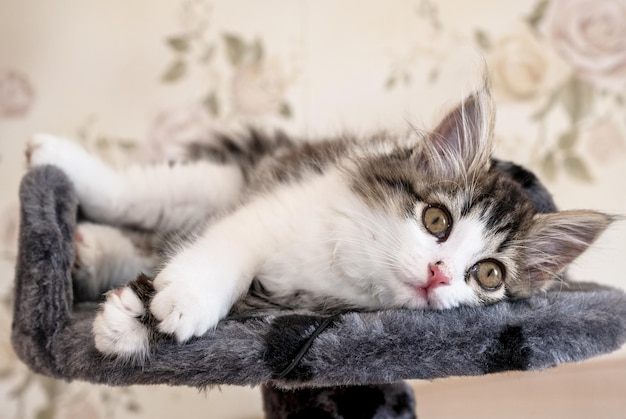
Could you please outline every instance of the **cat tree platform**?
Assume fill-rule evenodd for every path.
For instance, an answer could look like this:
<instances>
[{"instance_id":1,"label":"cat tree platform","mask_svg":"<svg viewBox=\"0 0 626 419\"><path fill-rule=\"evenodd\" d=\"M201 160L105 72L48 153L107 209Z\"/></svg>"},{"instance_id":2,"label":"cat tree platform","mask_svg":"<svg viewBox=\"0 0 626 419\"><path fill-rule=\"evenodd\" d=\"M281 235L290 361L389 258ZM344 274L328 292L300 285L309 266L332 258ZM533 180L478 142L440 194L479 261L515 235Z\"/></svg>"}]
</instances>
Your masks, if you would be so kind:
<instances>
[{"instance_id":1,"label":"cat tree platform","mask_svg":"<svg viewBox=\"0 0 626 419\"><path fill-rule=\"evenodd\" d=\"M487 374L511 370L534 371L611 352L626 342L626 295L620 290L589 283L570 283L555 291L518 301L506 301L482 308L463 307L444 311L392 310L370 312L351 312L329 316L283 311L260 313L222 320L215 330L182 345L172 340L162 340L153 350L150 357L141 363L125 362L105 357L96 350L91 329L97 306L95 302L74 302L71 273L74 256L74 231L77 215L77 201L71 184L62 172L52 167L41 167L28 172L20 185L21 219L15 290L15 309L12 334L13 347L21 360L37 373L64 380L79 380L116 386L139 384L161 384L206 387L222 384L253 386L262 385L267 418L363 418L410 418L415 416L415 398L403 380Z\"/></svg>"}]
</instances>

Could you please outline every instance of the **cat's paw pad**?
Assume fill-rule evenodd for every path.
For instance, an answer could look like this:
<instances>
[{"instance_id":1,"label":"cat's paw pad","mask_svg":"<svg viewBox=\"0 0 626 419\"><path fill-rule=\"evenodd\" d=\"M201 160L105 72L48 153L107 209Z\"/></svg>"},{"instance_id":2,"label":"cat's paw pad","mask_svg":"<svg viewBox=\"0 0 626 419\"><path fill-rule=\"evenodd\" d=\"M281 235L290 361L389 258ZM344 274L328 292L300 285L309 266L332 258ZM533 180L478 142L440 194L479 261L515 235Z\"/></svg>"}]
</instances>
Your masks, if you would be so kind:
<instances>
[{"instance_id":1,"label":"cat's paw pad","mask_svg":"<svg viewBox=\"0 0 626 419\"><path fill-rule=\"evenodd\" d=\"M93 323L95 346L102 353L124 359L145 359L149 350L149 332L147 328L139 319L145 314L145 308L143 303L130 287L110 291L107 295L107 300L102 306Z\"/></svg>"},{"instance_id":2,"label":"cat's paw pad","mask_svg":"<svg viewBox=\"0 0 626 419\"><path fill-rule=\"evenodd\" d=\"M211 296L206 289L193 281L166 281L161 273L155 280L155 287L157 291L150 305L150 311L159 322L158 329L163 333L175 336L178 342L184 342L195 336L201 336L216 326L218 322L224 315L222 308L212 300Z\"/></svg>"}]
</instances>

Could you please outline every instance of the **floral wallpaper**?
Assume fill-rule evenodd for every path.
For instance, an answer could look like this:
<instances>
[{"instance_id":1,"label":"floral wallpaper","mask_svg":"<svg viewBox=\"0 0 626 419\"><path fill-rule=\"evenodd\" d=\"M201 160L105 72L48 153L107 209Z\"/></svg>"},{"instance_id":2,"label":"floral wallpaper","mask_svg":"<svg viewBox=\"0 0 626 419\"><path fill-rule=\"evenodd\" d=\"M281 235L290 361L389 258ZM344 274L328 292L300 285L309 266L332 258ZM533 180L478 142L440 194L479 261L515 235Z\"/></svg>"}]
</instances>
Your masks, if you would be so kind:
<instances>
[{"instance_id":1,"label":"floral wallpaper","mask_svg":"<svg viewBox=\"0 0 626 419\"><path fill-rule=\"evenodd\" d=\"M187 142L217 126L258 125L283 128L296 134L313 136L350 130L396 129L418 120L426 129L449 106L480 81L483 68L488 70L498 107L498 154L533 168L549 186L561 207L588 207L626 214L626 191L622 180L626 175L626 0L546 0L458 2L452 0L346 1L169 0L157 3L140 0L125 3L60 1L52 5L10 0L0 3L0 179L0 378L0 418L105 418L168 417L176 414L188 417L262 417L258 390L231 388L199 394L196 390L157 386L120 388L57 381L31 373L17 359L10 346L13 271L15 262L18 221L17 187L24 170L22 151L27 137L40 130L71 136L118 166L133 161L175 160ZM621 229L602 244L605 255L594 254L583 260L575 273L588 279L605 278L610 284L626 288L615 262L626 255Z\"/></svg>"},{"instance_id":2,"label":"floral wallpaper","mask_svg":"<svg viewBox=\"0 0 626 419\"><path fill-rule=\"evenodd\" d=\"M604 162L615 152L622 154L626 151L626 120L623 116L626 112L626 5L623 1L567 0L541 0L520 17L511 31L495 34L487 27L475 27L464 39L440 19L436 2L421 1L418 15L431 29L435 38L451 37L457 42L473 43L484 55L496 98L501 106L512 105L525 106L529 111L527 123L535 127L531 148L527 137L523 142L534 154L525 163L537 168L548 179L553 179L560 174L582 182L592 182L593 176L588 159ZM428 82L435 83L449 45L433 43L427 37L411 51L411 58L395 67L384 83L387 89L402 88L412 83L412 63L428 56L432 63L428 75ZM548 132L559 116L566 116L565 125L560 126L556 136ZM515 146L517 139L504 137L499 140Z\"/></svg>"},{"instance_id":3,"label":"floral wallpaper","mask_svg":"<svg viewBox=\"0 0 626 419\"><path fill-rule=\"evenodd\" d=\"M27 113L34 99L34 91L32 86L25 75L21 74L14 70L10 69L0 69L0 117L5 118L19 118Z\"/></svg>"},{"instance_id":4,"label":"floral wallpaper","mask_svg":"<svg viewBox=\"0 0 626 419\"><path fill-rule=\"evenodd\" d=\"M290 81L284 72L279 58L268 54L262 39L258 35L253 39L245 39L235 32L223 32L220 37L211 36L207 30L211 23L211 5L207 3L189 2L181 6L181 29L165 39L166 44L172 52L172 59L162 77L164 83L176 83L184 79L187 74L194 66L205 73L207 90L198 97L198 103L204 107L204 111L217 118L227 118L273 115L289 117L291 113L290 106L284 97ZM216 61L221 61L227 65L221 68Z\"/></svg>"}]
</instances>

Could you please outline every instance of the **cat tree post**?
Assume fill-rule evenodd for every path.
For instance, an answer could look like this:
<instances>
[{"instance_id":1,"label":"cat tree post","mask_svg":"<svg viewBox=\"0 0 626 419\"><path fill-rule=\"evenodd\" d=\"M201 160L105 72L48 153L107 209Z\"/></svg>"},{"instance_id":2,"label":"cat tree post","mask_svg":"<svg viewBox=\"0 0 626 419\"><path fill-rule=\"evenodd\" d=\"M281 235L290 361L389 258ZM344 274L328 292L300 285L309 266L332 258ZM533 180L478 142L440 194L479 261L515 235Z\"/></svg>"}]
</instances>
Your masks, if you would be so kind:
<instances>
[{"instance_id":1,"label":"cat tree post","mask_svg":"<svg viewBox=\"0 0 626 419\"><path fill-rule=\"evenodd\" d=\"M263 385L261 389L266 419L303 419L307 418L330 419L371 418L384 419L410 419L416 417L415 410L416 406L413 392L406 382L400 382L389 384L377 384L358 386L344 386L294 389L290 390L280 389L271 385Z\"/></svg>"}]
</instances>

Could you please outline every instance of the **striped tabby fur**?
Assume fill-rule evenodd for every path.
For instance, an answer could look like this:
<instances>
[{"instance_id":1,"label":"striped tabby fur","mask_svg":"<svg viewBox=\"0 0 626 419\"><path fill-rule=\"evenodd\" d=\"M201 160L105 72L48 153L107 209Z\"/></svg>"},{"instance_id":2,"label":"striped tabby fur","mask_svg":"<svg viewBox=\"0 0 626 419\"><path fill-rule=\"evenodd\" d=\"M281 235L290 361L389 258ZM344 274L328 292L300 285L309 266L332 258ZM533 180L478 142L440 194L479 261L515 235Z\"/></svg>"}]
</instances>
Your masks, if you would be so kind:
<instances>
[{"instance_id":1,"label":"striped tabby fur","mask_svg":"<svg viewBox=\"0 0 626 419\"><path fill-rule=\"evenodd\" d=\"M97 346L105 354L123 357L147 356L152 338L160 334L173 335L181 342L206 332L230 312L271 306L332 311L347 309L371 310L389 308L444 309L461 305L482 305L508 298L525 297L556 282L570 262L583 252L614 219L596 211L556 211L548 193L531 173L516 165L492 159L494 110L487 87L469 96L431 132L402 135L383 133L366 138L344 137L309 142L293 139L281 133L270 135L254 130L236 135L217 134L212 138L192 142L185 151L186 160L173 164L116 171L71 143L49 136L36 136L28 151L32 165L52 163L61 167L74 182L83 212L91 220L106 226L80 225L77 240L77 290L87 298L94 298L107 286L121 286L130 279L128 270L155 276L153 283L144 275L135 283L108 293L93 327ZM108 228L104 235L95 231Z\"/></svg>"}]
</instances>

